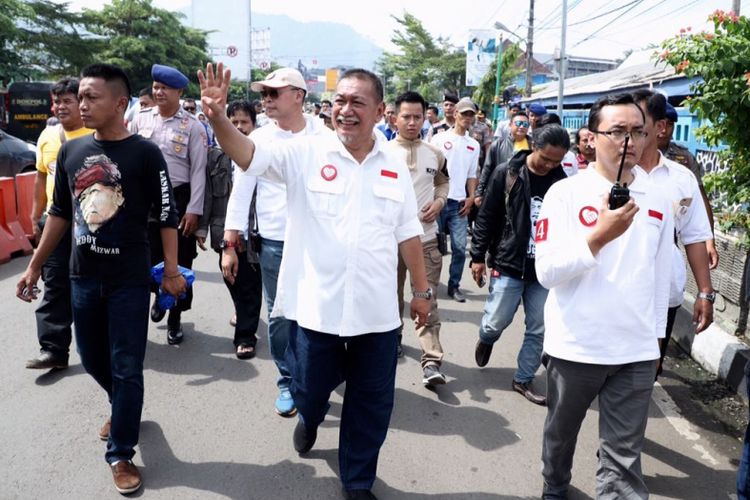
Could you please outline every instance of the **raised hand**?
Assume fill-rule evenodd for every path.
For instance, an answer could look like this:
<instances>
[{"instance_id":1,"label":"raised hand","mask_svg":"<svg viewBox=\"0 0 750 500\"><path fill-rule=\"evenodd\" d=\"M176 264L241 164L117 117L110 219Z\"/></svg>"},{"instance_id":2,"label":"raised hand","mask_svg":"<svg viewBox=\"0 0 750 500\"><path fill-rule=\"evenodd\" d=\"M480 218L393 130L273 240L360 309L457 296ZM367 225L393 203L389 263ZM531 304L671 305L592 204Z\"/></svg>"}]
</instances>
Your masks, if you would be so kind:
<instances>
[{"instance_id":1,"label":"raised hand","mask_svg":"<svg viewBox=\"0 0 750 500\"><path fill-rule=\"evenodd\" d=\"M218 62L215 74L211 63L207 63L205 76L201 69L197 73L201 91L201 100L203 111L210 121L224 114L227 102L228 90L231 80L231 69L224 69L223 63Z\"/></svg>"}]
</instances>

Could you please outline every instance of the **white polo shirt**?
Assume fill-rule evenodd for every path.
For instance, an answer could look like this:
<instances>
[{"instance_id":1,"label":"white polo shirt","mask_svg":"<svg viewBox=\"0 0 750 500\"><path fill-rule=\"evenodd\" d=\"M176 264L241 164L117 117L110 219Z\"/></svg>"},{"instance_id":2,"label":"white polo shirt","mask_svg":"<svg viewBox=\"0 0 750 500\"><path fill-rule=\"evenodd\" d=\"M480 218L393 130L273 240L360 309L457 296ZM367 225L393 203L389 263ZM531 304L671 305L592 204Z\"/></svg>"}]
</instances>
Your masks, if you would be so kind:
<instances>
[{"instance_id":1,"label":"white polo shirt","mask_svg":"<svg viewBox=\"0 0 750 500\"><path fill-rule=\"evenodd\" d=\"M575 154L570 151L567 151L561 163L561 165L567 176L570 177L578 173L578 163L576 159Z\"/></svg>"},{"instance_id":2,"label":"white polo shirt","mask_svg":"<svg viewBox=\"0 0 750 500\"><path fill-rule=\"evenodd\" d=\"M668 159L660 152L660 163L647 174L640 166L636 166L638 175L644 176L671 202L676 233L683 245L688 245L714 239L699 186L695 176L690 170L678 163ZM687 280L686 265L681 252L675 244L672 249L672 278L671 282L669 306L674 307L681 305L684 299L684 288Z\"/></svg>"},{"instance_id":3,"label":"white polo shirt","mask_svg":"<svg viewBox=\"0 0 750 500\"><path fill-rule=\"evenodd\" d=\"M536 243L536 272L540 283L550 290L545 306L545 328L544 351L552 356L575 362L610 365L658 359L659 355L658 338L664 337L671 270L671 253L673 245L673 219L668 201L655 190L645 177L637 173L629 192L639 208L633 223L624 234L604 246L594 258L586 240L596 224L603 194L610 192L612 184L592 167L554 184L546 194L537 224Z\"/></svg>"},{"instance_id":4,"label":"white polo shirt","mask_svg":"<svg viewBox=\"0 0 750 500\"><path fill-rule=\"evenodd\" d=\"M466 199L466 183L468 178L476 178L480 149L480 145L476 140L469 136L468 132L461 136L455 133L455 129L451 129L445 132L433 136L430 142L440 150L446 158L450 181L448 199L459 201Z\"/></svg>"},{"instance_id":5,"label":"white polo shirt","mask_svg":"<svg viewBox=\"0 0 750 500\"><path fill-rule=\"evenodd\" d=\"M287 209L286 188L283 183L275 182L247 174L235 166L234 171L234 185L228 203L225 224L225 230L237 230L248 236L248 216L253 192L257 184L256 212L259 232L263 238L279 241L283 241L286 227ZM329 129L316 117L305 115L306 126L302 131L295 133L279 128L275 122L269 121L265 126L256 129L249 135L255 143L269 144L278 141L290 140L295 137L308 135L319 136L327 136L335 134Z\"/></svg>"},{"instance_id":6,"label":"white polo shirt","mask_svg":"<svg viewBox=\"0 0 750 500\"><path fill-rule=\"evenodd\" d=\"M280 269L276 299L272 315L296 321L304 328L341 336L352 336L395 329L401 323L396 299L398 243L422 234L411 176L404 162L385 148L387 142L374 133L375 141L373 149L361 164L355 160L335 135L320 137L304 137L268 144L258 143L248 173L287 185L288 207L285 248Z\"/></svg>"}]
</instances>

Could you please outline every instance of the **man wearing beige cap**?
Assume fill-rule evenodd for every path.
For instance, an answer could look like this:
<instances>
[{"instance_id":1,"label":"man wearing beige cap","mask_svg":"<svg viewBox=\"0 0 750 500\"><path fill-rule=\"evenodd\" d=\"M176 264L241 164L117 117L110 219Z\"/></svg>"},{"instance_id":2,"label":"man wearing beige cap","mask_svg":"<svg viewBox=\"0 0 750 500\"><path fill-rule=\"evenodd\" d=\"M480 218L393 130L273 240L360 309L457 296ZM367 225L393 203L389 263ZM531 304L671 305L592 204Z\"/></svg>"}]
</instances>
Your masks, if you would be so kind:
<instances>
[{"instance_id":1,"label":"man wearing beige cap","mask_svg":"<svg viewBox=\"0 0 750 500\"><path fill-rule=\"evenodd\" d=\"M430 142L441 151L447 160L450 183L447 203L441 212L438 222L441 232L449 230L451 237L451 261L449 269L448 295L458 302L465 302L466 298L459 288L460 280L464 269L468 227L467 217L471 209L477 182L477 172L480 149L480 144L467 133L476 115L476 107L469 98L462 98L457 103L454 111L455 123L453 128L433 137Z\"/></svg>"},{"instance_id":2,"label":"man wearing beige cap","mask_svg":"<svg viewBox=\"0 0 750 500\"><path fill-rule=\"evenodd\" d=\"M236 272L236 254L235 247L239 240L239 232L244 232L253 227L253 220L248 225L248 215L252 197L257 188L255 211L257 219L257 238L260 242L260 261L262 280L269 314L268 333L271 355L279 371L278 385L279 393L275 403L275 412L284 417L294 416L297 410L289 390L291 379L285 356L291 323L283 317L270 317L274 304L280 265L283 252L287 213L286 186L282 183L247 174L235 167L235 183L228 203L223 249L224 257L234 261L227 273ZM318 117L303 114L303 108L306 92L306 84L300 72L291 68L280 68L267 75L266 79L251 84L251 90L261 93L269 123L251 133L250 138L258 143L268 144L307 135L333 135ZM228 280L233 280L233 276L227 275ZM251 235L245 234L245 238L249 240Z\"/></svg>"}]
</instances>

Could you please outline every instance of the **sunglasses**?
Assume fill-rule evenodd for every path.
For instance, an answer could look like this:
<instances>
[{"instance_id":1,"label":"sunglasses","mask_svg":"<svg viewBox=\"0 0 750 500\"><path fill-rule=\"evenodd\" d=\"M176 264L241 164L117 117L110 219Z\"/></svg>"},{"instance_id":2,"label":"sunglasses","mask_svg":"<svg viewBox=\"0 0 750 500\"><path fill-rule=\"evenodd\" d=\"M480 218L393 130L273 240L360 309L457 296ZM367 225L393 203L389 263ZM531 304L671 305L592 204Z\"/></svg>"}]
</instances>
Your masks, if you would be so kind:
<instances>
[{"instance_id":1,"label":"sunglasses","mask_svg":"<svg viewBox=\"0 0 750 500\"><path fill-rule=\"evenodd\" d=\"M528 128L529 124L529 122L527 121L521 120L517 120L512 123L517 127L524 127Z\"/></svg>"},{"instance_id":2,"label":"sunglasses","mask_svg":"<svg viewBox=\"0 0 750 500\"><path fill-rule=\"evenodd\" d=\"M267 98L276 99L279 97L280 91L285 90L299 90L292 87L283 87L279 89L271 89L263 90L259 92L263 99Z\"/></svg>"},{"instance_id":3,"label":"sunglasses","mask_svg":"<svg viewBox=\"0 0 750 500\"><path fill-rule=\"evenodd\" d=\"M196 111L196 107L192 107L189 106L185 107L183 109L190 112L194 112Z\"/></svg>"}]
</instances>

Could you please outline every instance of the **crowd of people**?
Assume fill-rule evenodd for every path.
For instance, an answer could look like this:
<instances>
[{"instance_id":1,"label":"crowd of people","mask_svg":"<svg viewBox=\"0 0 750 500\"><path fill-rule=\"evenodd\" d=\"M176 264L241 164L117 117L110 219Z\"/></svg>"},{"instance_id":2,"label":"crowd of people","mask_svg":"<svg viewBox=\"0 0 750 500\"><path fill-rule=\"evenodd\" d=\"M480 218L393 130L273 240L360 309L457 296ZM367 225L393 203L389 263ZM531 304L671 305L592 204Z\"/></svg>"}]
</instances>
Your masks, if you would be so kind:
<instances>
[{"instance_id":1,"label":"crowd of people","mask_svg":"<svg viewBox=\"0 0 750 500\"><path fill-rule=\"evenodd\" d=\"M46 285L36 315L40 353L26 368L66 369L73 325L82 364L108 395L112 414L99 431L118 492L137 492L143 480L133 462L143 403L143 365L149 321L167 320L167 343L183 343L182 315L191 309L194 291L184 279L200 249L212 248L233 306L234 348L238 359L254 358L263 296L268 313L268 343L278 374L275 413L297 419L291 442L300 455L311 451L334 389L346 381L339 437L340 478L345 499L372 498L378 458L393 410L396 363L401 351L407 270L411 292L410 309L421 351L422 383L429 387L445 384L438 298L443 259L450 252L446 299L467 302L461 286L468 250L470 274L479 287L489 286L474 351L478 367L488 365L493 349L523 301L525 332L510 387L532 403L548 407L543 434L543 498L567 498L577 434L593 398L600 399L598 498L648 498L639 463L652 387L658 375L686 281L686 266L677 243L682 243L699 291L692 316L697 333L712 323L714 295L709 270L717 266L710 211L696 161L670 139L676 113L663 95L646 90L606 96L590 107L588 124L571 135L558 116L539 104L509 103L505 119L493 127L471 99L446 92L440 109L412 90L384 103L382 81L367 69L344 71L333 95L306 112L307 85L296 68L280 68L250 85L262 101L227 101L231 72L220 64L198 71L201 99L183 95L190 78L173 67L153 64L153 86L139 93L140 111L126 124L124 117L132 94L128 77L117 65L95 64L53 86L55 123L39 139L33 218L39 245L16 289L21 300L36 299L40 275ZM620 207L609 197L613 185L630 191ZM532 382L545 365L547 394L540 392ZM151 279L150 267L164 263L162 282ZM167 311L158 299L161 292L178 299Z\"/></svg>"}]
</instances>

